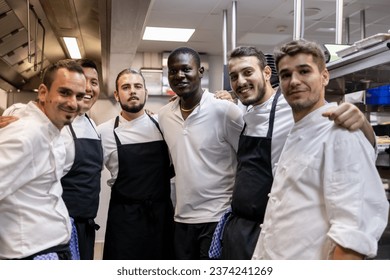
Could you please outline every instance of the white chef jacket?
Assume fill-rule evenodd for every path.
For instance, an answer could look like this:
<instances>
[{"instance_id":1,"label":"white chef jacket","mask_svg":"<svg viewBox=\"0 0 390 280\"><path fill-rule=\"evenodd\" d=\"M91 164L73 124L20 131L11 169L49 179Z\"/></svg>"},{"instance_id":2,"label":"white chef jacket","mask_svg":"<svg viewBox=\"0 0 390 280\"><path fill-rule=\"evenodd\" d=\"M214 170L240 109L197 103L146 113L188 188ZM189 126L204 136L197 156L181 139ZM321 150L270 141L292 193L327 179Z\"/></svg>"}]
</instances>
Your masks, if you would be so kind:
<instances>
[{"instance_id":1,"label":"white chef jacket","mask_svg":"<svg viewBox=\"0 0 390 280\"><path fill-rule=\"evenodd\" d=\"M21 119L5 127L0 130L0 246L0 259L23 258L51 247L67 243L71 235L71 226L68 211L61 197L62 189L60 180L62 175L65 157L65 148L59 131L34 103L30 102L20 113Z\"/></svg>"},{"instance_id":2,"label":"white chef jacket","mask_svg":"<svg viewBox=\"0 0 390 280\"><path fill-rule=\"evenodd\" d=\"M175 222L196 224L201 223L217 222L230 204L236 169L236 154L239 137L243 126L242 111L233 103L229 101L216 99L212 93L205 91L198 107L184 120L181 113L178 99L164 106L159 112L159 123L170 151L176 174L175 182L176 193Z\"/></svg>"},{"instance_id":3,"label":"white chef jacket","mask_svg":"<svg viewBox=\"0 0 390 280\"><path fill-rule=\"evenodd\" d=\"M291 107L287 103L283 95L280 95L276 106L271 148L271 161L273 174L275 174L277 164L288 134L294 123ZM243 117L246 124L244 135L255 137L266 137L269 126L269 117L275 95L274 93L267 101L259 105L253 106L249 106L247 111Z\"/></svg>"},{"instance_id":4,"label":"white chef jacket","mask_svg":"<svg viewBox=\"0 0 390 280\"><path fill-rule=\"evenodd\" d=\"M77 116L72 122L72 126L77 138L99 139L96 129L96 125L91 118L87 118L85 113ZM75 156L75 147L72 134L68 125L67 125L61 130L61 134L65 145L66 154L65 161L63 177L69 172L73 165ZM15 103L6 109L3 113L4 116L8 116L12 115L19 116L22 114L23 110L27 105L23 103Z\"/></svg>"},{"instance_id":5,"label":"white chef jacket","mask_svg":"<svg viewBox=\"0 0 390 280\"><path fill-rule=\"evenodd\" d=\"M143 114L143 115L133 120L129 121L119 115L119 123L115 131L122 144L146 143L149 142L159 141L163 140L161 133L146 113ZM106 183L111 187L113 186L117 177L119 168L117 146L114 135L114 126L116 117L106 122L99 125L97 129L101 137L104 156L104 164L111 174L111 178ZM157 121L157 115L151 116Z\"/></svg>"},{"instance_id":6,"label":"white chef jacket","mask_svg":"<svg viewBox=\"0 0 390 280\"><path fill-rule=\"evenodd\" d=\"M333 104L328 104L311 113L295 124L289 135L279 161L258 243L254 252L253 259L327 259L334 249L335 243L343 247L351 249L359 253L373 258L377 251L377 243L387 223L389 203L386 198L382 183L375 166L375 153L361 131L350 132L338 126L320 115Z\"/></svg>"}]
</instances>

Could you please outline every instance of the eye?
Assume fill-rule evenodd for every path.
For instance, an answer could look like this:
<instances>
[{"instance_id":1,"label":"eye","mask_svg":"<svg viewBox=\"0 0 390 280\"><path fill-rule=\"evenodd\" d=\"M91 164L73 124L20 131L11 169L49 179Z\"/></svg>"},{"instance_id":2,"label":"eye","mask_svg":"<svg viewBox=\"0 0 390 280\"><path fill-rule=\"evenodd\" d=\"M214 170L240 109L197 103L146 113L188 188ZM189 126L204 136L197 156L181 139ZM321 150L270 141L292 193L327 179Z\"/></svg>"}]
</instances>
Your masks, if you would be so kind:
<instances>
[{"instance_id":1,"label":"eye","mask_svg":"<svg viewBox=\"0 0 390 280\"><path fill-rule=\"evenodd\" d=\"M251 76L253 73L253 71L251 70L246 70L245 72L244 70L244 75L247 76Z\"/></svg>"},{"instance_id":2,"label":"eye","mask_svg":"<svg viewBox=\"0 0 390 280\"><path fill-rule=\"evenodd\" d=\"M236 78L239 76L235 75L231 75L229 76L230 80L230 81L234 81L238 79Z\"/></svg>"},{"instance_id":3,"label":"eye","mask_svg":"<svg viewBox=\"0 0 390 280\"><path fill-rule=\"evenodd\" d=\"M64 88L60 88L59 90L58 88L58 92L61 96L66 97L71 95L73 93L69 90Z\"/></svg>"},{"instance_id":4,"label":"eye","mask_svg":"<svg viewBox=\"0 0 390 280\"><path fill-rule=\"evenodd\" d=\"M283 73L279 74L280 79L281 79L283 80L288 78L292 75L290 73Z\"/></svg>"},{"instance_id":5,"label":"eye","mask_svg":"<svg viewBox=\"0 0 390 280\"><path fill-rule=\"evenodd\" d=\"M80 93L76 95L76 99L79 101L83 100L83 99L85 95L85 93Z\"/></svg>"},{"instance_id":6,"label":"eye","mask_svg":"<svg viewBox=\"0 0 390 280\"><path fill-rule=\"evenodd\" d=\"M310 71L309 69L301 69L300 72L300 74L304 74L303 75L311 72Z\"/></svg>"}]
</instances>

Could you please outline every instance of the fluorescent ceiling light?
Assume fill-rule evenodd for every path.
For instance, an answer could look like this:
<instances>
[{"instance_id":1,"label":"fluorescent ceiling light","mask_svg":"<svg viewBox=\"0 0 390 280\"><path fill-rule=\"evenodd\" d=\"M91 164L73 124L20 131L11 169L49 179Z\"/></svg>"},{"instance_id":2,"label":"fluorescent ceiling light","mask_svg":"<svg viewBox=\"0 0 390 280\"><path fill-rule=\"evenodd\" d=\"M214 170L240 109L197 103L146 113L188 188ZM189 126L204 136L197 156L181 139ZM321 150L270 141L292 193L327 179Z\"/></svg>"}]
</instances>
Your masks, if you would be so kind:
<instances>
[{"instance_id":1,"label":"fluorescent ceiling light","mask_svg":"<svg viewBox=\"0 0 390 280\"><path fill-rule=\"evenodd\" d=\"M146 27L143 37L143 40L164 41L185 42L187 42L195 31L195 29L172 28L150 27Z\"/></svg>"},{"instance_id":2,"label":"fluorescent ceiling light","mask_svg":"<svg viewBox=\"0 0 390 280\"><path fill-rule=\"evenodd\" d=\"M74 37L63 37L63 39L67 48L69 54L72 59L79 59L81 58L81 54L79 49L78 46L77 39Z\"/></svg>"}]
</instances>

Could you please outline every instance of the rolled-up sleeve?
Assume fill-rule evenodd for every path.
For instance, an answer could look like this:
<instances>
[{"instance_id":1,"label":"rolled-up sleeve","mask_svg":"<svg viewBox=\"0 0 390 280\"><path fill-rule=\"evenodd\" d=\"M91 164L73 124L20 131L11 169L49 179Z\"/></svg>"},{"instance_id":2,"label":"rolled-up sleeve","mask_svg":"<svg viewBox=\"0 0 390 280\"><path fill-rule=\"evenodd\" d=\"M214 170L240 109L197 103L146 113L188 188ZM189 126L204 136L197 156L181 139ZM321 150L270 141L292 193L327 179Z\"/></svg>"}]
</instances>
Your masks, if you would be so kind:
<instances>
[{"instance_id":1,"label":"rolled-up sleeve","mask_svg":"<svg viewBox=\"0 0 390 280\"><path fill-rule=\"evenodd\" d=\"M369 257L375 257L377 250L377 243L387 224L389 203L386 198L384 189L375 165L375 151L366 143L362 137L354 137L351 133L351 137L336 139L326 144L325 152L324 173L324 192L326 209L330 224L330 228L328 235L334 242L341 246L352 250Z\"/></svg>"}]
</instances>

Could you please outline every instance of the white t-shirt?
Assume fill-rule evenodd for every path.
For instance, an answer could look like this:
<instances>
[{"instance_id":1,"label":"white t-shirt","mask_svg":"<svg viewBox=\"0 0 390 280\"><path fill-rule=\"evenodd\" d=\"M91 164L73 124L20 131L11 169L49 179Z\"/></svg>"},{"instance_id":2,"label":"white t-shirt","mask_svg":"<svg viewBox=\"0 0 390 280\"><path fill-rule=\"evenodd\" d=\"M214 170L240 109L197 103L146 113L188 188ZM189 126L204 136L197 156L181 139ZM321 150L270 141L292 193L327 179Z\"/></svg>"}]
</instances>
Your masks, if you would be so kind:
<instances>
[{"instance_id":1,"label":"white t-shirt","mask_svg":"<svg viewBox=\"0 0 390 280\"><path fill-rule=\"evenodd\" d=\"M119 116L119 123L115 131L122 144L144 143L163 140L160 132L146 113L134 120L128 121L121 116ZM104 156L104 164L111 174L111 178L106 182L111 188L114 184L118 174L118 157L117 146L114 135L114 125L116 117L98 126L98 132L101 136ZM153 114L153 116L157 121L157 116Z\"/></svg>"},{"instance_id":2,"label":"white t-shirt","mask_svg":"<svg viewBox=\"0 0 390 280\"><path fill-rule=\"evenodd\" d=\"M170 151L176 174L175 182L176 194L175 221L183 223L200 223L217 222L230 204L236 169L236 154L239 137L243 126L242 111L232 102L217 99L209 92L205 90L199 106L184 120L181 114L178 99L164 106L159 112L159 123Z\"/></svg>"},{"instance_id":3,"label":"white t-shirt","mask_svg":"<svg viewBox=\"0 0 390 280\"><path fill-rule=\"evenodd\" d=\"M271 162L273 169L273 174L275 174L277 164L282 150L288 134L294 123L291 107L287 103L283 95L280 95L278 99L276 108L271 146ZM275 93L271 98L262 104L253 107L250 106L244 116L244 120L246 124L246 128L243 135L257 137L266 137L269 126L269 117L275 95Z\"/></svg>"},{"instance_id":4,"label":"white t-shirt","mask_svg":"<svg viewBox=\"0 0 390 280\"><path fill-rule=\"evenodd\" d=\"M92 119L88 119L85 114L83 114L76 117L72 122L72 126L77 138L81 138L94 139L98 140L99 138L98 134L96 130L96 125ZM68 173L72 166L74 162L75 154L75 147L72 134L68 125L67 125L61 130L61 134L66 148L66 158L64 170L64 177Z\"/></svg>"}]
</instances>

